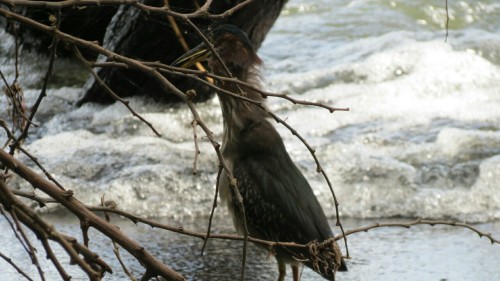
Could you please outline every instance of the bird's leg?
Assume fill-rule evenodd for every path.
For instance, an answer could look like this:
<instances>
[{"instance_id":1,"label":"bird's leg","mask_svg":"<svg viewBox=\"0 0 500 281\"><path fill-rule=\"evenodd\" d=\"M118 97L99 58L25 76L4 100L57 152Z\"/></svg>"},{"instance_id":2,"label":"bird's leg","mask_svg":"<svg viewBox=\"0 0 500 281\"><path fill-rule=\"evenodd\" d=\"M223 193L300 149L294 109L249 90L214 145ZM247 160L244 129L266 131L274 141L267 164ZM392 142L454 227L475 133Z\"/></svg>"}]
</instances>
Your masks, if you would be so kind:
<instances>
[{"instance_id":1,"label":"bird's leg","mask_svg":"<svg viewBox=\"0 0 500 281\"><path fill-rule=\"evenodd\" d=\"M284 281L284 280L286 273L286 262L281 259L277 259L278 263L279 274L278 281Z\"/></svg>"},{"instance_id":2,"label":"bird's leg","mask_svg":"<svg viewBox=\"0 0 500 281\"><path fill-rule=\"evenodd\" d=\"M293 279L293 281L300 281L301 277L301 271L300 273L301 264L297 262L293 262L291 265L292 269Z\"/></svg>"}]
</instances>

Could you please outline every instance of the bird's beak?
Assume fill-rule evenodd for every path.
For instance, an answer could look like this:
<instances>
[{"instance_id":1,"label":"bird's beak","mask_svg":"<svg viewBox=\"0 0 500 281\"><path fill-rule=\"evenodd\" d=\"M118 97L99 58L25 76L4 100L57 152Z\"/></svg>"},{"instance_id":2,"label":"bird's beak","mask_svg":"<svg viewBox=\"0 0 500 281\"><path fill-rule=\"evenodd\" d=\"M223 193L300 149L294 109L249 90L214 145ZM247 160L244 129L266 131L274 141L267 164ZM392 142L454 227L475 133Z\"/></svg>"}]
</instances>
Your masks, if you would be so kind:
<instances>
[{"instance_id":1,"label":"bird's beak","mask_svg":"<svg viewBox=\"0 0 500 281\"><path fill-rule=\"evenodd\" d=\"M201 43L201 44L190 50L176 60L170 65L183 68L187 68L193 65L206 59L208 56L210 52L205 43Z\"/></svg>"}]
</instances>

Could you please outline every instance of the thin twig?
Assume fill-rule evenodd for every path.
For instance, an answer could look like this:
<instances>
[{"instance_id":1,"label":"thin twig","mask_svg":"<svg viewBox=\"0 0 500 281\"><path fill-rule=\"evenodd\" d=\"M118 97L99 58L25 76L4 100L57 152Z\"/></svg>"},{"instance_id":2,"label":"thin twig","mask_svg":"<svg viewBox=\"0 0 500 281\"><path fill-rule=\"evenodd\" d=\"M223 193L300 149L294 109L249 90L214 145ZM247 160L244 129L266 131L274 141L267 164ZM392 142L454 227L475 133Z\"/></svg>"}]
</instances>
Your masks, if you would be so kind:
<instances>
[{"instance_id":1,"label":"thin twig","mask_svg":"<svg viewBox=\"0 0 500 281\"><path fill-rule=\"evenodd\" d=\"M199 77L207 77L219 81L237 84L245 88L256 92L265 98L270 97L282 98L291 102L292 104L318 107L326 109L331 113L338 111L349 111L349 108L345 108L333 107L323 103L296 99L286 94L276 93L265 91L248 83L235 78L230 78L214 74L204 71L185 68L181 68L168 65L158 62L144 62L145 65L156 68L160 71L166 73L189 78L200 82L217 91L224 91L213 83L209 83ZM97 62L92 64L93 67L116 67L129 68L128 64L117 62ZM236 98L241 97L240 99L253 104L260 104L260 102L251 99L247 99L243 96L232 93Z\"/></svg>"},{"instance_id":2,"label":"thin twig","mask_svg":"<svg viewBox=\"0 0 500 281\"><path fill-rule=\"evenodd\" d=\"M208 138L212 144L219 158L220 164L223 168L229 180L229 186L234 196L236 197L238 204L242 217L244 233L243 253L241 275L240 279L243 281L245 272L246 262L246 257L248 241L249 234L247 224L244 206L243 203L243 198L240 193L237 186L237 181L234 177L225 160L220 149L220 145L215 141L211 132L204 122L201 119L194 105L189 99L184 102L186 102L198 124L201 126L206 133Z\"/></svg>"},{"instance_id":3,"label":"thin twig","mask_svg":"<svg viewBox=\"0 0 500 281\"><path fill-rule=\"evenodd\" d=\"M41 164L38 160L38 158L37 158L27 151L20 145L16 148L20 151L33 161L46 176L46 177L57 185L60 189L65 190L65 189ZM7 134L9 139L15 140L15 136L13 134L8 128L4 121L0 119L0 127L4 128Z\"/></svg>"},{"instance_id":4,"label":"thin twig","mask_svg":"<svg viewBox=\"0 0 500 281\"><path fill-rule=\"evenodd\" d=\"M113 245L113 251L122 268L125 273L130 279L130 280L135 281L137 280L128 269L122 260L121 257L119 250L120 249L118 245L113 241L112 243Z\"/></svg>"},{"instance_id":5,"label":"thin twig","mask_svg":"<svg viewBox=\"0 0 500 281\"><path fill-rule=\"evenodd\" d=\"M29 251L28 247L21 238L18 234L15 227L13 223L6 214L3 210L3 209L0 205L0 212L4 217L8 223L12 231L16 238L24 249L26 253L30 254L29 253Z\"/></svg>"},{"instance_id":6,"label":"thin twig","mask_svg":"<svg viewBox=\"0 0 500 281\"><path fill-rule=\"evenodd\" d=\"M80 227L82 231L83 243L86 247L89 247L89 237L88 235L89 225L85 218L81 218L83 219L80 219Z\"/></svg>"},{"instance_id":7,"label":"thin twig","mask_svg":"<svg viewBox=\"0 0 500 281\"><path fill-rule=\"evenodd\" d=\"M233 77L231 73L216 50L215 49L212 43L194 23L188 18L184 18L184 21L190 25L193 30L195 30L195 31L202 40L204 43L208 48L212 54L222 66L228 77L233 78Z\"/></svg>"},{"instance_id":8,"label":"thin twig","mask_svg":"<svg viewBox=\"0 0 500 281\"><path fill-rule=\"evenodd\" d=\"M48 171L44 168L38 160L38 158L34 156L23 148L22 146L18 146L17 149L27 156L31 161L37 165L37 166L44 174L49 180L53 182L62 190L66 190Z\"/></svg>"},{"instance_id":9,"label":"thin twig","mask_svg":"<svg viewBox=\"0 0 500 281\"><path fill-rule=\"evenodd\" d=\"M198 35L202 40L204 43L208 48L212 54L222 66L228 78L234 78L226 65L222 59L219 54L215 49L213 45L210 41L192 21L188 18L181 18L190 25L192 29L194 29ZM239 92L243 95L245 95L243 91L237 83L236 86ZM200 10L204 8L202 6L202 8ZM246 218L243 219L246 220Z\"/></svg>"},{"instance_id":10,"label":"thin twig","mask_svg":"<svg viewBox=\"0 0 500 281\"><path fill-rule=\"evenodd\" d=\"M12 134L10 130L7 126L7 125L3 119L0 119L0 127L4 128L4 129L7 134L7 139L5 143L2 148L3 149L9 144L11 140L15 140L15 136Z\"/></svg>"},{"instance_id":11,"label":"thin twig","mask_svg":"<svg viewBox=\"0 0 500 281\"><path fill-rule=\"evenodd\" d=\"M250 84L240 80L236 78L230 78L213 74L208 72L202 71L183 68L175 67L156 62L151 63L145 63L148 65L153 66L164 72L184 77L188 77L196 80L200 82L207 82L202 79L197 78L199 77L207 77L212 78L215 80L231 83L240 85L244 88L254 91L258 93L265 98L270 97L275 97L284 99L289 101L294 104L298 104L308 106L313 106L322 108L326 109L331 113L338 111L349 111L349 108L342 108L334 107L321 103L302 100L296 99L286 94L274 93L263 90ZM261 102L249 99L248 99L244 101L256 104L258 104ZM214 89L216 89L214 84L204 84Z\"/></svg>"},{"instance_id":12,"label":"thin twig","mask_svg":"<svg viewBox=\"0 0 500 281\"><path fill-rule=\"evenodd\" d=\"M32 262L35 266L36 267L40 277L42 281L46 280L45 279L44 273L41 267L36 254L36 250L32 245L24 230L19 222L19 221L15 212L10 212L10 214L16 226L16 230L20 233L20 235L24 241L28 249L28 255L29 255ZM0 180L0 187L3 183L3 180ZM4 205L7 210L8 210L7 206Z\"/></svg>"},{"instance_id":13,"label":"thin twig","mask_svg":"<svg viewBox=\"0 0 500 281\"><path fill-rule=\"evenodd\" d=\"M122 261L121 256L119 252L119 247L116 243L115 241L111 240L113 245L113 251L122 268L125 273L130 279L130 280L135 281L137 280L131 273L128 269L124 262ZM105 218L108 223L111 223L110 218L107 212L104 212ZM104 194L101 198L101 206L105 207L106 205L106 203L104 199Z\"/></svg>"},{"instance_id":14,"label":"thin twig","mask_svg":"<svg viewBox=\"0 0 500 281\"><path fill-rule=\"evenodd\" d=\"M169 22L171 28L172 28L177 39L180 44L185 52L189 51L190 49L181 31L176 22L174 17L168 14L167 18ZM206 71L205 67L199 62L196 62L195 67L201 71ZM170 9L169 2L169 0L164 0L164 5L168 8ZM213 82L214 81L209 78L209 82ZM206 4L209 3L207 0Z\"/></svg>"},{"instance_id":15,"label":"thin twig","mask_svg":"<svg viewBox=\"0 0 500 281\"><path fill-rule=\"evenodd\" d=\"M49 197L41 197L36 195L35 192L28 192L17 190L12 190L13 193L17 196L23 197L34 201L38 203L40 207L45 207L47 203L59 203L59 202Z\"/></svg>"},{"instance_id":16,"label":"thin twig","mask_svg":"<svg viewBox=\"0 0 500 281\"><path fill-rule=\"evenodd\" d=\"M75 55L80 62L85 66L86 66L88 70L96 80L107 92L112 98L118 101L124 105L132 114L135 117L145 124L159 137L162 135L155 129L153 125L134 110L130 105L129 101L122 98L113 91L98 75L92 68L90 64L83 56L76 46L73 46L73 50Z\"/></svg>"},{"instance_id":17,"label":"thin twig","mask_svg":"<svg viewBox=\"0 0 500 281\"><path fill-rule=\"evenodd\" d=\"M416 219L416 220L409 222L381 223L377 223L347 231L343 234L336 236L335 240L343 239L342 238L345 234L346 236L361 232L366 232L372 229L380 228L395 227L401 227L409 229L413 226L418 225L428 225L432 226L439 225L446 225L450 226L466 228L479 235L480 238L485 237L489 239L492 244L500 244L500 240L494 237L489 233L485 233L470 225L470 224L452 221L434 220L420 219Z\"/></svg>"},{"instance_id":18,"label":"thin twig","mask_svg":"<svg viewBox=\"0 0 500 281\"><path fill-rule=\"evenodd\" d=\"M12 0L0 0L0 2L10 7L48 8L49 9L60 9L70 7L79 7L109 5L117 5L122 4L134 6L148 14L153 13L168 15L179 18L187 18L192 19L196 18L216 20L224 19L233 14L237 11L254 2L254 0L246 0L219 14L210 14L205 4L205 6L191 13L181 13L170 10L167 6L159 7L146 5L137 0L64 0L55 2L49 1Z\"/></svg>"},{"instance_id":19,"label":"thin twig","mask_svg":"<svg viewBox=\"0 0 500 281\"><path fill-rule=\"evenodd\" d=\"M32 279L20 268L8 257L4 255L4 254L0 252L0 257L6 261L8 263L14 268L18 271L18 273L22 275L25 278L30 281L33 281L33 279Z\"/></svg>"},{"instance_id":20,"label":"thin twig","mask_svg":"<svg viewBox=\"0 0 500 281\"><path fill-rule=\"evenodd\" d=\"M63 280L67 281L71 280L71 276L68 275L68 274L55 255L48 241L49 240L42 236L43 237L41 241L46 253L46 257L52 262L56 269L59 273L62 279Z\"/></svg>"},{"instance_id":21,"label":"thin twig","mask_svg":"<svg viewBox=\"0 0 500 281\"><path fill-rule=\"evenodd\" d=\"M448 4L448 0L445 0L446 19L445 30L446 28L445 41L446 43L447 41L449 30L449 13Z\"/></svg>"},{"instance_id":22,"label":"thin twig","mask_svg":"<svg viewBox=\"0 0 500 281\"><path fill-rule=\"evenodd\" d=\"M20 104L14 100L16 95L16 91L14 91L7 81L2 71L0 69L0 76L2 79L4 83L6 92L8 98L12 99L13 108L16 110L12 110L20 115L23 119L24 121L29 122L35 127L38 127L38 125L32 122L26 115L24 111L20 106L22 106L22 104ZM12 85L17 85L16 82L13 82Z\"/></svg>"},{"instance_id":23,"label":"thin twig","mask_svg":"<svg viewBox=\"0 0 500 281\"><path fill-rule=\"evenodd\" d=\"M104 212L113 213L129 220L135 224L142 223L154 228L157 228L206 240L208 238L216 239L235 240L241 241L245 239L244 236L228 234L210 234L209 236L205 233L197 232L188 230L182 227L169 225L160 223L153 220L140 217L116 208L85 206L90 210L96 212ZM343 238L344 235L349 236L357 233L364 232L374 228L399 227L409 228L414 225L447 225L466 228L476 233L481 237L486 237L494 244L500 245L500 240L487 233L482 232L476 228L468 224L464 223L450 221L426 220L419 219L411 222L385 223L378 223L345 231L345 234L340 234L333 238L337 241ZM280 242L270 241L249 237L249 241L255 243L271 247L281 246L284 247L306 247L308 244L299 244L292 242L278 241Z\"/></svg>"},{"instance_id":24,"label":"thin twig","mask_svg":"<svg viewBox=\"0 0 500 281\"><path fill-rule=\"evenodd\" d=\"M211 229L213 217L215 210L217 206L217 201L219 190L220 177L223 169L221 165L219 165L219 167L216 180L216 186L213 203L209 219L208 227L207 228L206 239L204 239L204 242L201 251L201 256L203 256L204 250L205 248L211 233Z\"/></svg>"},{"instance_id":25,"label":"thin twig","mask_svg":"<svg viewBox=\"0 0 500 281\"><path fill-rule=\"evenodd\" d=\"M195 154L193 162L193 175L196 175L197 173L197 163L199 156L200 152L198 144L198 139L196 131L197 123L196 119L191 122L191 125L193 129L193 140L195 147Z\"/></svg>"},{"instance_id":26,"label":"thin twig","mask_svg":"<svg viewBox=\"0 0 500 281\"><path fill-rule=\"evenodd\" d=\"M52 41L50 47L51 52L50 54L50 58L46 74L44 78L42 88L38 97L35 103L31 108L30 116L29 117L29 121L24 128L21 134L11 145L9 154L13 155L17 147L20 146L21 142L28 136L28 132L33 119L43 99L47 95L46 92L48 82L52 74L53 67L56 56L59 39L56 35L59 29L60 21L60 11L58 8L57 12L58 16L56 17L56 21L54 25L50 28L50 33L52 33Z\"/></svg>"},{"instance_id":27,"label":"thin twig","mask_svg":"<svg viewBox=\"0 0 500 281\"><path fill-rule=\"evenodd\" d=\"M104 212L113 213L120 216L130 220L133 224L141 223L145 224L154 228L164 229L165 230L205 240L208 238L217 239L240 241L244 241L245 237L240 235L226 234L210 234L210 237L207 237L206 233L192 231L188 230L183 227L169 225L160 223L153 220L137 216L116 208L100 207L90 206L86 206L87 209L94 212ZM270 247L282 246L283 247L307 247L303 244L298 244L294 242L280 242L264 240L252 237L248 237L248 241Z\"/></svg>"}]
</instances>

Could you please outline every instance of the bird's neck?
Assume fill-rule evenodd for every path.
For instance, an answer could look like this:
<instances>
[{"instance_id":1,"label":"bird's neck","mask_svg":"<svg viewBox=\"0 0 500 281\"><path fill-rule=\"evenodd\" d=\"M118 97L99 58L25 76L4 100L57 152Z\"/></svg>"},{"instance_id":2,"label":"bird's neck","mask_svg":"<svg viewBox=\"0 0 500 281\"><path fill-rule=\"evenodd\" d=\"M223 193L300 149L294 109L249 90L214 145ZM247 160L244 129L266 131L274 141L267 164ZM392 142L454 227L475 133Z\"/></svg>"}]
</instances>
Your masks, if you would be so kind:
<instances>
[{"instance_id":1,"label":"bird's neck","mask_svg":"<svg viewBox=\"0 0 500 281\"><path fill-rule=\"evenodd\" d=\"M225 93L218 93L223 119L224 130L222 152L236 148L228 146L230 144L234 146L238 146L238 134L246 128L246 127L258 122L266 122L267 115L262 96L258 92L249 89L242 86L238 86L234 83L224 82L218 86L236 95L236 94L250 100L257 102L256 104ZM246 81L259 88L257 81L248 82L248 76L246 79L240 81Z\"/></svg>"},{"instance_id":2,"label":"bird's neck","mask_svg":"<svg viewBox=\"0 0 500 281\"><path fill-rule=\"evenodd\" d=\"M238 139L238 135L245 127L258 122L266 121L266 115L265 109L261 108L260 106L244 100L224 94L218 94L222 113L224 130L223 143L223 149L227 143L237 144ZM242 96L247 98L251 98L251 95L247 94ZM261 106L265 106L262 103Z\"/></svg>"},{"instance_id":3,"label":"bird's neck","mask_svg":"<svg viewBox=\"0 0 500 281\"><path fill-rule=\"evenodd\" d=\"M228 81L218 81L217 86L233 94L223 93L217 93L220 103L223 119L224 131L222 151L234 149L227 144L231 144L234 146L238 146L238 134L247 126L251 125L252 123L266 121L267 113L263 101L262 95L256 91L244 86ZM256 89L260 89L260 80L258 67L251 65L245 68L236 66L235 64L226 63L230 70L232 77L251 85ZM220 65L212 62L212 68L215 74L221 76L227 76L227 74ZM240 96L249 100L255 101L255 103L241 99L235 96Z\"/></svg>"}]
</instances>

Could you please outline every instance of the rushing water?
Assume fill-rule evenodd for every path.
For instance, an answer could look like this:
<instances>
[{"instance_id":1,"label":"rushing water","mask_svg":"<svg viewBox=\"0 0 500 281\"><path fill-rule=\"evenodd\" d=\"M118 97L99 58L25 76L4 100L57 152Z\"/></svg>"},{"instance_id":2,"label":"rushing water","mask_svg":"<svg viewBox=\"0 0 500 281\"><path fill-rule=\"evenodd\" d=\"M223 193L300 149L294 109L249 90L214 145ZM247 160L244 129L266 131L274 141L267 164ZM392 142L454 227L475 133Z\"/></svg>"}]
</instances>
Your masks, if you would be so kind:
<instances>
[{"instance_id":1,"label":"rushing water","mask_svg":"<svg viewBox=\"0 0 500 281\"><path fill-rule=\"evenodd\" d=\"M330 113L320 108L297 106L283 100L269 98L269 106L303 135L316 150L323 167L331 179L340 202L340 211L350 228L389 217L451 219L476 223L485 231L500 236L500 9L500 1L449 1L449 34L445 42L445 1L291 0L259 51L264 62L263 75L266 89L289 94L297 98L350 108L349 112ZM79 199L89 204L98 204L102 195L118 203L119 207L139 215L160 217L202 230L211 207L217 167L216 156L206 140L201 138L197 174L192 176L194 149L190 112L183 104L170 109L142 98L130 98L131 105L163 134L158 138L120 104L105 106L88 104L76 109L73 105L81 90L83 72L67 61L59 60L56 69L57 85L52 86L37 115L37 127L24 146L66 187L73 190ZM500 249L461 229L419 227L414 229L382 230L351 236L351 272L337 276L343 280L500 280ZM195 280L224 280L232 280L239 269L239 243L225 242L210 248L203 259L199 258L200 241L170 234L123 226L132 235L188 277ZM311 183L328 216L333 217L335 213L330 192L322 177L315 173L314 161L303 145L284 127L277 125L291 155ZM22 54L20 79L28 104L32 104L38 94L47 62L34 54ZM256 249L251 254L248 267L249 280L274 279L276 275L274 262ZM14 74L13 39L0 30L0 67L11 82ZM220 139L222 129L218 103L215 99L198 107L202 117ZM217 208L219 230L232 231L223 208ZM71 221L54 219L63 229L73 233ZM303 280L317 280L317 276L305 270ZM0 260L0 276L9 267ZM2 100L1 118L6 119L5 104ZM27 185L19 181L14 183L19 188L30 189ZM13 239L3 232L1 239ZM5 247L0 247L0 253L9 253Z\"/></svg>"}]
</instances>

